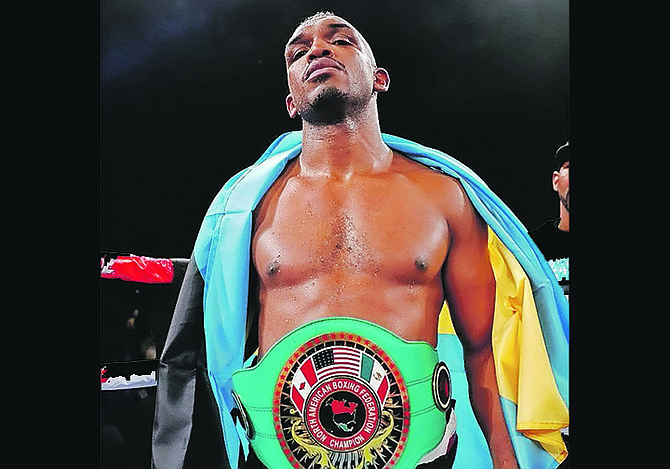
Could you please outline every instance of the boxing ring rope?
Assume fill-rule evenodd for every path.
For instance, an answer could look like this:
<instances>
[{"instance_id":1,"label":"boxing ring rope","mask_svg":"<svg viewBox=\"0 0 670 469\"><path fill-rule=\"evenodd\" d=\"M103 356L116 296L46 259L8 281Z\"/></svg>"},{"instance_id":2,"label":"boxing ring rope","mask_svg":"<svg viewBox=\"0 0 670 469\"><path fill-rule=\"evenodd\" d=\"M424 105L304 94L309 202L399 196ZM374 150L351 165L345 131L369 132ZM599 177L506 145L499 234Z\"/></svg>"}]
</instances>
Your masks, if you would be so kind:
<instances>
[{"instance_id":1,"label":"boxing ring rope","mask_svg":"<svg viewBox=\"0 0 670 469\"><path fill-rule=\"evenodd\" d=\"M172 259L146 257L148 256L105 254L101 253L100 275L102 279L129 282L140 284L169 284L173 286L172 292L175 301L189 259L176 258ZM136 389L157 386L156 373L158 365L158 359L142 359L126 361L113 361L101 364L100 369L101 391ZM157 349L162 349L174 306L174 302L168 305L169 313L160 314L158 318L151 318L151 332Z\"/></svg>"}]
</instances>

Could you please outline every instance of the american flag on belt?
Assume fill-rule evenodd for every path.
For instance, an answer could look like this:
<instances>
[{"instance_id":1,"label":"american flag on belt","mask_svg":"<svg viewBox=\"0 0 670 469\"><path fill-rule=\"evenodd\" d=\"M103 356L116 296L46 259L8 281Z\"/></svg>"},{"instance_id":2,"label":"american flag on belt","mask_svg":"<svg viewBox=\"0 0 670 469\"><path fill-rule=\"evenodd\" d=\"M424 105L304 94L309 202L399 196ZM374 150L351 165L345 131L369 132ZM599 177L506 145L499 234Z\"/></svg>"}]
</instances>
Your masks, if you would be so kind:
<instances>
[{"instance_id":1,"label":"american flag on belt","mask_svg":"<svg viewBox=\"0 0 670 469\"><path fill-rule=\"evenodd\" d=\"M304 402L315 383L319 380L338 374L346 374L359 376L361 368L361 358L362 352L355 349L335 346L316 353L302 364L296 372L293 381L291 392L291 397L298 410L302 412Z\"/></svg>"},{"instance_id":2,"label":"american flag on belt","mask_svg":"<svg viewBox=\"0 0 670 469\"><path fill-rule=\"evenodd\" d=\"M352 375L367 382L373 391L377 393L381 403L384 403L390 389L390 384L387 376L381 364L360 350L347 347L334 346L316 353L299 366L293 377L291 391L291 398L297 409L302 414L305 401L313 387L318 381L339 374Z\"/></svg>"},{"instance_id":3,"label":"american flag on belt","mask_svg":"<svg viewBox=\"0 0 670 469\"><path fill-rule=\"evenodd\" d=\"M312 360L316 374L318 380L337 374L351 374L358 375L360 370L361 355L361 351L349 348L341 347L333 347L324 350L314 355Z\"/></svg>"}]
</instances>

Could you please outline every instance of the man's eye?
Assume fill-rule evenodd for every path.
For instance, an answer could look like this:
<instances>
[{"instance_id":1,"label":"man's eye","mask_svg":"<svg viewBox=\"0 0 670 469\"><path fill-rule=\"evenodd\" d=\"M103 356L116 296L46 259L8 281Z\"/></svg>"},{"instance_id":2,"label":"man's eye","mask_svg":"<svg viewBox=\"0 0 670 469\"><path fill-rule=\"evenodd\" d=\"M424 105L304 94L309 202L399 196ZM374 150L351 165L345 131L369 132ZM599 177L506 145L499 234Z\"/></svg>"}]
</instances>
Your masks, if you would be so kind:
<instances>
[{"instance_id":1,"label":"man's eye","mask_svg":"<svg viewBox=\"0 0 670 469\"><path fill-rule=\"evenodd\" d=\"M333 44L338 45L350 45L351 43L351 42L345 39L338 39L334 41L333 40Z\"/></svg>"},{"instance_id":2,"label":"man's eye","mask_svg":"<svg viewBox=\"0 0 670 469\"><path fill-rule=\"evenodd\" d=\"M289 58L291 62L294 62L304 55L306 54L306 50L301 49L293 53Z\"/></svg>"}]
</instances>

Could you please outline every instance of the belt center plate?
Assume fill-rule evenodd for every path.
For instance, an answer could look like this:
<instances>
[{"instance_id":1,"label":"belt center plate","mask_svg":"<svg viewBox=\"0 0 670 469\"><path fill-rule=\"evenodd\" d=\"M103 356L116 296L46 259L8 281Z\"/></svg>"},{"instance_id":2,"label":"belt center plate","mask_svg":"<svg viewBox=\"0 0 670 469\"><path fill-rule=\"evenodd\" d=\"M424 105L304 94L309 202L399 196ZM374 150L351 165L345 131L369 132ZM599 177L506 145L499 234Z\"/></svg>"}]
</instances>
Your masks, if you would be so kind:
<instances>
[{"instance_id":1,"label":"belt center plate","mask_svg":"<svg viewBox=\"0 0 670 469\"><path fill-rule=\"evenodd\" d=\"M298 469L350 469L391 468L396 464L406 445L409 428L409 401L406 387L397 367L387 352L371 341L356 334L335 332L317 336L297 348L281 371L275 390L273 405L273 418L279 443L292 466Z\"/></svg>"}]
</instances>

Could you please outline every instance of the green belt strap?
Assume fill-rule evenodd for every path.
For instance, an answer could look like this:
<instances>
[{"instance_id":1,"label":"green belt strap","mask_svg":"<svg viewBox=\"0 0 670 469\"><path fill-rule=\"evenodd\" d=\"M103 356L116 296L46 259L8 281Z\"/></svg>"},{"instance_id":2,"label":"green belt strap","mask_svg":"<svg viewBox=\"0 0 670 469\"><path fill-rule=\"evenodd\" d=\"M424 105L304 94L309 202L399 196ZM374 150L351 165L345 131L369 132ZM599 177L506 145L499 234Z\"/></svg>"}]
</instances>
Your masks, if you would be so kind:
<instances>
[{"instance_id":1,"label":"green belt strap","mask_svg":"<svg viewBox=\"0 0 670 469\"><path fill-rule=\"evenodd\" d=\"M232 376L234 393L244 419L248 419L250 442L261 462L273 469L310 468L333 469L348 468L365 469L378 466L385 460L384 468L408 469L416 466L424 455L431 451L442 440L446 425L444 410L437 407L433 383L437 362L437 351L427 342L406 341L382 327L364 320L342 317L336 317L313 321L294 330L277 342L255 366L237 371ZM361 351L350 374L338 374L318 380L312 387L298 387L298 381L314 382L312 370L331 364L334 356L319 352L340 343L350 352L355 347ZM331 435L347 435L347 431L359 432L356 438L346 436L336 439ZM376 430L366 433L364 426L369 430L376 417L378 422ZM346 385L358 392L334 391ZM295 402L304 403L305 416L301 414ZM320 413L317 426L314 411L317 404ZM376 409L369 395L372 389L377 405ZM332 446L337 444L354 446L337 449ZM365 446L355 447L366 435ZM382 371L386 372L387 393L384 380ZM366 419L364 424L354 419Z\"/></svg>"}]
</instances>

